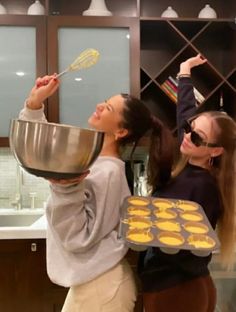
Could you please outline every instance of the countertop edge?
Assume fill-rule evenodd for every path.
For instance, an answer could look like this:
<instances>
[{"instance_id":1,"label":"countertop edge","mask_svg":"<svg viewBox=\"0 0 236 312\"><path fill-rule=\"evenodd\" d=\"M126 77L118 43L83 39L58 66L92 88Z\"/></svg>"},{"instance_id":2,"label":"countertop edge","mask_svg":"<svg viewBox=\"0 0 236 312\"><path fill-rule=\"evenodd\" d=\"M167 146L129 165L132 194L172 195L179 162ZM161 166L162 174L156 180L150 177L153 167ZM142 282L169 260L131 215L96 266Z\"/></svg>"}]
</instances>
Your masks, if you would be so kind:
<instances>
[{"instance_id":1,"label":"countertop edge","mask_svg":"<svg viewBox=\"0 0 236 312\"><path fill-rule=\"evenodd\" d=\"M46 217L44 214L43 216L30 226L18 227L1 227L0 230L0 239L37 239L46 238L46 234L47 224Z\"/></svg>"}]
</instances>

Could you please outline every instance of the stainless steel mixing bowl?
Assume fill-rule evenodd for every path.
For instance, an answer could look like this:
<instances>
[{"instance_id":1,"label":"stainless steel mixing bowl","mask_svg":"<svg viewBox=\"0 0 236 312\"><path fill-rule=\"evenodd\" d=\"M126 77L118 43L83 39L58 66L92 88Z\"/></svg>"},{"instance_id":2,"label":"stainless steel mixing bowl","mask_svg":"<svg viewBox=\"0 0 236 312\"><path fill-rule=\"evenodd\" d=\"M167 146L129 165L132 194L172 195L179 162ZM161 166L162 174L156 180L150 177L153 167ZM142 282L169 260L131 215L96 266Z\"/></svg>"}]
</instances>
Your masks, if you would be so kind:
<instances>
[{"instance_id":1,"label":"stainless steel mixing bowl","mask_svg":"<svg viewBox=\"0 0 236 312\"><path fill-rule=\"evenodd\" d=\"M77 177L80 174L88 169L97 158L103 145L104 133L99 131L59 124L34 121L29 121L13 119L10 126L10 147L13 154L19 164L28 172L37 176L49 178L61 179Z\"/></svg>"}]
</instances>

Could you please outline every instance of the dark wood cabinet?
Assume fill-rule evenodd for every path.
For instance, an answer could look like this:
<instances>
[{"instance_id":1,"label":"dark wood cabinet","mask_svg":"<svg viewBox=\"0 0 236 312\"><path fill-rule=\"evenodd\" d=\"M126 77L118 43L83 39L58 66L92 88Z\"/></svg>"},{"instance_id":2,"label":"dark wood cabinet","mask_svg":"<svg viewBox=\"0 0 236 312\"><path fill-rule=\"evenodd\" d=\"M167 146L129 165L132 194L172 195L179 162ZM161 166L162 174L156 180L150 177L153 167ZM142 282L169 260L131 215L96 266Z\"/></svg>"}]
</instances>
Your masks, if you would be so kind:
<instances>
[{"instance_id":1,"label":"dark wood cabinet","mask_svg":"<svg viewBox=\"0 0 236 312\"><path fill-rule=\"evenodd\" d=\"M179 18L185 18L192 19L197 18L200 11L205 5L207 2L204 0L185 1L183 0L170 0L167 2L163 0L158 1L148 0L139 0L140 6L140 16L145 17L160 17L162 13L168 6L172 6L172 7L178 14ZM215 10L217 14L217 18L234 18L235 14L236 4L234 0L225 1L221 0L213 0L209 2L211 6Z\"/></svg>"},{"instance_id":2,"label":"dark wood cabinet","mask_svg":"<svg viewBox=\"0 0 236 312\"><path fill-rule=\"evenodd\" d=\"M0 311L9 312L60 312L62 308L68 289L52 283L48 277L46 269L46 243L45 239L12 239L8 240L0 240ZM126 256L136 275L136 268L138 253L131 251ZM142 312L142 303L140 293L139 295L134 312Z\"/></svg>"},{"instance_id":3,"label":"dark wood cabinet","mask_svg":"<svg viewBox=\"0 0 236 312\"><path fill-rule=\"evenodd\" d=\"M42 46L37 58L39 66L43 58L47 63L47 69L38 71L43 74L57 69L57 59L56 28L60 26L73 27L73 25L105 27L125 27L132 24L132 34L130 42L131 53L130 86L131 93L142 98L153 111L171 128L175 128L176 108L174 100L163 91L162 85L169 76L175 77L178 71L180 63L187 58L200 53L208 59L208 63L192 71L194 86L203 95L204 99L199 107L199 112L206 110L219 109L221 97L223 99L224 109L230 116L236 117L236 54L236 26L235 22L236 2L232 0L227 1L215 0L211 4L217 13L217 19L198 19L198 13L205 5L205 1L186 2L182 0L171 1L167 2L178 14L179 18L161 18L161 13L167 8L166 1L138 0L114 0L106 1L107 8L114 14L110 17L82 16L84 10L87 10L90 4L90 0L79 1L75 0L68 1L64 0L42 0L41 3L45 6L46 16L37 17L25 16L27 10L32 1L28 0L3 0L2 4L7 8L9 15L2 16L3 20L13 21L17 14L24 14L16 16L19 20L28 21L33 18L46 18L48 27L39 33L39 41L47 37L49 49L42 50ZM57 121L59 119L57 106L53 103L50 115L50 120ZM6 138L0 140L0 146L7 146ZM56 95L52 100L52 102L58 101Z\"/></svg>"},{"instance_id":4,"label":"dark wood cabinet","mask_svg":"<svg viewBox=\"0 0 236 312\"><path fill-rule=\"evenodd\" d=\"M211 5L217 13L217 19L201 19L197 18L199 12L205 5L204 1L187 2L179 0L168 2L178 14L178 18L160 18L161 14L166 8L166 1L140 1L140 96L152 109L171 128L175 128L175 117L176 111L175 102L171 96L164 92L162 86L169 76L175 78L178 72L180 63L186 59L200 53L209 60L206 65L192 70L192 76L195 88L203 95L204 99L198 109L199 112L207 110L218 110L223 101L223 109L234 118L236 117L236 91L235 84L236 60L235 56L236 48L236 34L235 15L236 5L235 1L228 1L227 4L223 1L214 1Z\"/></svg>"},{"instance_id":5,"label":"dark wood cabinet","mask_svg":"<svg viewBox=\"0 0 236 312\"><path fill-rule=\"evenodd\" d=\"M149 103L157 114L171 127L175 127L175 102L162 90L162 85L170 76L175 78L178 72L180 63L186 59L199 53L209 60L204 66L192 70L192 76L194 85L201 93L205 99L199 106L198 111L220 109L220 99L222 96L223 102L223 108L227 113L235 118L236 114L236 102L235 73L236 68L235 49L236 35L234 22L231 20L226 20L202 21L198 19L192 20L187 20L175 19L169 20L146 18L141 19L141 98Z\"/></svg>"},{"instance_id":6,"label":"dark wood cabinet","mask_svg":"<svg viewBox=\"0 0 236 312\"><path fill-rule=\"evenodd\" d=\"M58 286L52 283L47 276L46 267L46 248L45 239L21 239L19 240L0 240L0 311L9 312L51 312L60 311L64 301L67 291L67 289Z\"/></svg>"}]
</instances>

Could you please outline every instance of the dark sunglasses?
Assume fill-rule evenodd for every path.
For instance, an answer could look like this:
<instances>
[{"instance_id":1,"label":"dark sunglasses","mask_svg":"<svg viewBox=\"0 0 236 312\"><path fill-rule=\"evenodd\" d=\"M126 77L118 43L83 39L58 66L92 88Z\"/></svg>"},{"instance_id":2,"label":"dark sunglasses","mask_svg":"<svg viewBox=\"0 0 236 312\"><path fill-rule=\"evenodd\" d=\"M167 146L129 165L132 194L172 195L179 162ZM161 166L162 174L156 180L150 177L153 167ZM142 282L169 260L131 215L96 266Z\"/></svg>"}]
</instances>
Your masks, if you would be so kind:
<instances>
[{"instance_id":1,"label":"dark sunglasses","mask_svg":"<svg viewBox=\"0 0 236 312\"><path fill-rule=\"evenodd\" d=\"M184 123L183 128L184 131L187 135L187 133L191 133L190 138L192 143L197 147L201 146L214 147L219 147L221 146L215 143L209 143L204 141L198 133L193 130L192 129L191 125L191 121L186 120Z\"/></svg>"}]
</instances>

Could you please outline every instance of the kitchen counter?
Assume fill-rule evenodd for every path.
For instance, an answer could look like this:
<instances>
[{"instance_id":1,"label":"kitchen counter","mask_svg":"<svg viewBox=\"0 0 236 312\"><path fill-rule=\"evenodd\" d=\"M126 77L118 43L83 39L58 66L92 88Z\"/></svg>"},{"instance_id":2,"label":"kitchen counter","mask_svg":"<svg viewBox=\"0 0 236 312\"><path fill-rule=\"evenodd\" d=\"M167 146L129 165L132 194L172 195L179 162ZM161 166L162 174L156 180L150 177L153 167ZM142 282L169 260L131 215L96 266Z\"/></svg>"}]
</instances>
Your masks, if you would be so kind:
<instances>
[{"instance_id":1,"label":"kitchen counter","mask_svg":"<svg viewBox=\"0 0 236 312\"><path fill-rule=\"evenodd\" d=\"M9 209L1 209L0 207L0 218L1 220L1 216L7 215L10 213L12 215L16 215L18 214L22 216L25 212L27 215L31 214L35 214L39 213L42 214L37 220L30 225L28 226L0 226L0 239L35 239L46 238L46 228L47 224L46 217L43 210L41 209L34 209L33 211L29 209L22 210L16 211L10 211L9 213Z\"/></svg>"}]
</instances>

